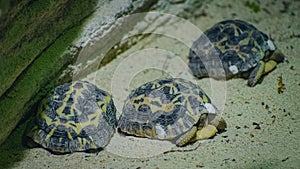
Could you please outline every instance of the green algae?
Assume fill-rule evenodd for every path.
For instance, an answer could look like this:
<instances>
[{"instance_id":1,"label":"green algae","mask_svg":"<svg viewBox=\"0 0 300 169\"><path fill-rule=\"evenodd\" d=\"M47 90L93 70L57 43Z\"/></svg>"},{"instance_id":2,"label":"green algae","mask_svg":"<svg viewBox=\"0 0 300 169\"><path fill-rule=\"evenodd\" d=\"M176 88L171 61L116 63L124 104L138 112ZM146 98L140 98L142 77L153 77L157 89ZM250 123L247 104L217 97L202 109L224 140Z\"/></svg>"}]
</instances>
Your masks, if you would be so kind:
<instances>
[{"instance_id":1,"label":"green algae","mask_svg":"<svg viewBox=\"0 0 300 169\"><path fill-rule=\"evenodd\" d=\"M65 52L72 44L73 40L77 37L81 30L81 26L84 20L93 12L96 1L77 1L73 3L65 0L54 3L51 1L41 1L34 1L33 4L26 4L18 10L14 10L19 14L15 14L11 20L6 20L7 25L2 27L0 34L1 41L0 42L0 67L3 68L0 74L0 82L1 80L0 91L1 95L0 100L0 119L3 123L0 123L0 145L16 126L19 122L27 113L53 86L57 85L59 81L58 77L66 67L76 59L76 56Z\"/></svg>"},{"instance_id":2,"label":"green algae","mask_svg":"<svg viewBox=\"0 0 300 169\"><path fill-rule=\"evenodd\" d=\"M245 4L245 6L249 8L255 13L259 12L260 10L260 6L254 2L249 2L248 0Z\"/></svg>"},{"instance_id":3,"label":"green algae","mask_svg":"<svg viewBox=\"0 0 300 169\"><path fill-rule=\"evenodd\" d=\"M38 0L40 1L29 2L21 7L17 12L18 14L9 20L7 25L1 27L0 38L1 36L0 47L0 58L2 61L0 67L5 67L0 74L0 81L5 82L0 84L0 95L2 95L14 82L18 77L26 68L30 64L67 29L71 26L77 24L79 20L88 15L93 7L94 3L85 3L85 1L77 1L77 3L70 4L73 2L66 0L58 1L54 3L50 1L46 1Z\"/></svg>"}]
</instances>

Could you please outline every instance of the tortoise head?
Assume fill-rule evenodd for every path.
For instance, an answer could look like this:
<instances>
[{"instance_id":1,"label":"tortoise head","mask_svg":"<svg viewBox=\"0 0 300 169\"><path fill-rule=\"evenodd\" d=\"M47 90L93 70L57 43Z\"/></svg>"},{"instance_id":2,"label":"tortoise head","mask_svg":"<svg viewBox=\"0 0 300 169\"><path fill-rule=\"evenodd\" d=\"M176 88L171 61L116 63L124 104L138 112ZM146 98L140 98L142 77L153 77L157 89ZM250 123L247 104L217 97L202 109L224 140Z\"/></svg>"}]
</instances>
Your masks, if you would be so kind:
<instances>
[{"instance_id":1,"label":"tortoise head","mask_svg":"<svg viewBox=\"0 0 300 169\"><path fill-rule=\"evenodd\" d=\"M278 49L276 49L276 50L271 52L270 59L276 61L278 63L283 62L285 57L283 53Z\"/></svg>"},{"instance_id":2,"label":"tortoise head","mask_svg":"<svg viewBox=\"0 0 300 169\"><path fill-rule=\"evenodd\" d=\"M216 114L208 114L208 124L215 126L219 131L221 130L225 130L227 126L227 125L224 119L220 116Z\"/></svg>"}]
</instances>

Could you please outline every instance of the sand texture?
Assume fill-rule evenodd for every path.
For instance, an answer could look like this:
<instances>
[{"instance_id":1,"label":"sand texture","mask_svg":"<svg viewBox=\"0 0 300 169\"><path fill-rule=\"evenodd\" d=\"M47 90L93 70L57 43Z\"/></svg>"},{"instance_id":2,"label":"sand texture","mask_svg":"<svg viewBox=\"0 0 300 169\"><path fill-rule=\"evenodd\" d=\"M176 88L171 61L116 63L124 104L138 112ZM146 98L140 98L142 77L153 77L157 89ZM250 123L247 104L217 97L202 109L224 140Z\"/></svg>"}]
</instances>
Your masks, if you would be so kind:
<instances>
[{"instance_id":1,"label":"sand texture","mask_svg":"<svg viewBox=\"0 0 300 169\"><path fill-rule=\"evenodd\" d=\"M123 137L116 133L110 144L102 151L96 154L84 153L76 153L64 155L54 155L41 148L28 149L21 144L25 123L18 127L0 148L0 166L6 168L117 168L149 168L153 169L182 168L276 168L298 168L300 164L300 89L300 19L300 1L277 1L273 0L261 1L247 1L259 4L259 10L250 5L245 5L245 1L220 1L214 0L201 7L187 23L179 19L164 21L166 27L161 28L171 27L172 31L166 31L172 36L166 36L164 30L155 30L163 33L145 37L129 49L123 52L115 59L97 71L89 75L85 79L95 83L99 87L112 93L119 115L122 109L122 103L131 90L148 81L162 77L180 77L194 81L210 96L220 110L222 117L229 123L226 131L208 140L199 141L183 148L176 148L171 142L127 137ZM218 22L225 19L241 19L253 24L260 30L270 35L277 46L286 56L284 63L279 64L276 69L267 75L262 82L254 87L248 87L246 79L234 79L226 81L218 81L206 78L198 80L191 75L187 67L190 39L195 40L200 34L195 35L193 31L197 28L203 31ZM282 93L278 94L278 80L281 76L286 89ZM193 29L189 24L194 25Z\"/></svg>"}]
</instances>

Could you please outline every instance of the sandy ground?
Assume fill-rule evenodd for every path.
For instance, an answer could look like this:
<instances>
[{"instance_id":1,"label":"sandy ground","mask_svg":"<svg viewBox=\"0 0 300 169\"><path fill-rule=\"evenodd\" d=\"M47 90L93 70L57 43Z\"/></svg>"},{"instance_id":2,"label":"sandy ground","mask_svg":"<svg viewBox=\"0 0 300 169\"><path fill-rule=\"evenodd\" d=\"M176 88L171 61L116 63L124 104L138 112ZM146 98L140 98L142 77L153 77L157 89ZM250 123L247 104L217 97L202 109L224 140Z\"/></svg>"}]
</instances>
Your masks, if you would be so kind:
<instances>
[{"instance_id":1,"label":"sandy ground","mask_svg":"<svg viewBox=\"0 0 300 169\"><path fill-rule=\"evenodd\" d=\"M110 143L104 150L96 154L80 153L65 155L54 155L41 148L29 149L23 147L21 143L23 130L26 124L22 124L8 139L0 148L0 162L1 168L115 168L231 168L298 168L300 164L300 114L299 95L300 81L300 60L298 56L300 52L300 25L299 18L300 1L293 2L289 5L280 1L265 1L260 3L260 11L255 13L249 8L244 6L243 2L230 0L232 3L213 1L199 10L199 16L189 20L202 31L224 19L242 19L254 24L257 28L267 33L274 39L274 43L279 47L286 56L286 61L265 77L262 83L252 88L248 87L245 79L235 79L225 82L206 79L197 80L192 77L187 67L187 58L190 41L183 38L193 36L192 28L173 23L168 23L176 30L171 38L163 35L157 36L149 36L98 71L88 76L88 80L96 83L99 87L112 93L119 115L123 101L130 91L145 82L161 77L182 77L193 81L201 86L213 100L220 110L228 125L227 131L218 135L212 139L197 142L184 148L177 148L169 142L129 137L125 137L115 134ZM278 79L281 75L286 88L283 93L278 94ZM195 35L194 40L199 36Z\"/></svg>"}]
</instances>

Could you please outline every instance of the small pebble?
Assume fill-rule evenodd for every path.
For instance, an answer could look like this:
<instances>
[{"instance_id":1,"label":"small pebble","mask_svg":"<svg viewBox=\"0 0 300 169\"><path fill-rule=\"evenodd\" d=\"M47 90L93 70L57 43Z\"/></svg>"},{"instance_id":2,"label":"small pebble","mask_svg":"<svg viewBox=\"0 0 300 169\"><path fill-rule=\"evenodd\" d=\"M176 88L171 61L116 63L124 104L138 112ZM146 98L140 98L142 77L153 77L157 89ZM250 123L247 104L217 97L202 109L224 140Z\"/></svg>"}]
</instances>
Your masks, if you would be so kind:
<instances>
[{"instance_id":1,"label":"small pebble","mask_svg":"<svg viewBox=\"0 0 300 169\"><path fill-rule=\"evenodd\" d=\"M286 159L282 159L282 163L283 162L289 159L289 157L284 158Z\"/></svg>"},{"instance_id":2,"label":"small pebble","mask_svg":"<svg viewBox=\"0 0 300 169\"><path fill-rule=\"evenodd\" d=\"M258 125L253 129L260 129L262 128Z\"/></svg>"},{"instance_id":3,"label":"small pebble","mask_svg":"<svg viewBox=\"0 0 300 169\"><path fill-rule=\"evenodd\" d=\"M266 103L265 108L265 109L269 109L269 107Z\"/></svg>"},{"instance_id":4,"label":"small pebble","mask_svg":"<svg viewBox=\"0 0 300 169\"><path fill-rule=\"evenodd\" d=\"M258 123L254 122L253 121L253 125L255 125L255 128L253 129L261 129L260 125Z\"/></svg>"},{"instance_id":5,"label":"small pebble","mask_svg":"<svg viewBox=\"0 0 300 169\"><path fill-rule=\"evenodd\" d=\"M198 168L203 168L205 166L198 164L195 166Z\"/></svg>"}]
</instances>

